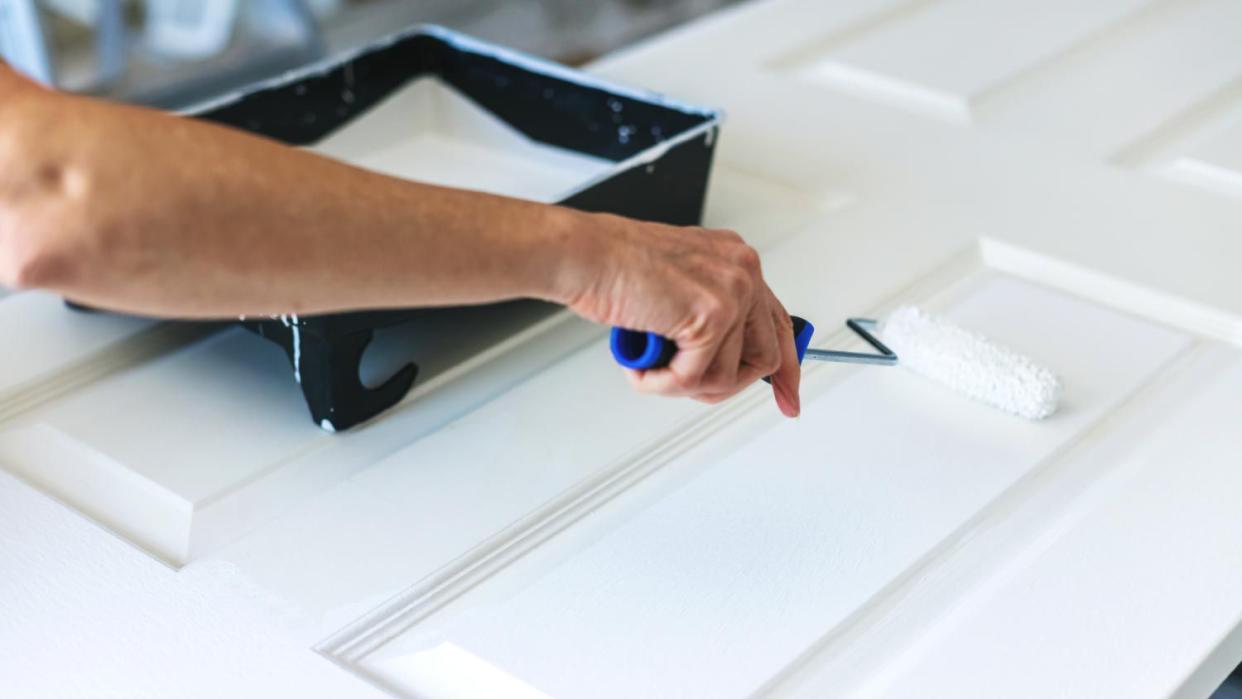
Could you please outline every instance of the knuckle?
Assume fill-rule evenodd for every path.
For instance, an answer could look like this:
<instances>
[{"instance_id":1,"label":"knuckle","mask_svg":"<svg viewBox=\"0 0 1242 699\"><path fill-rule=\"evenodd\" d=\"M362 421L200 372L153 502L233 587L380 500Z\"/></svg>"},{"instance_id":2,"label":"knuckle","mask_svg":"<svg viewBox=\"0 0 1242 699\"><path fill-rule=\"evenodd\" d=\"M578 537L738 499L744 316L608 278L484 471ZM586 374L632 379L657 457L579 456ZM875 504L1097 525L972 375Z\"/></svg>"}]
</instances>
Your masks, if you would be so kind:
<instances>
[{"instance_id":1,"label":"knuckle","mask_svg":"<svg viewBox=\"0 0 1242 699\"><path fill-rule=\"evenodd\" d=\"M778 358L767 364L759 374L759 378L769 377L777 373L781 367L781 362Z\"/></svg>"},{"instance_id":2,"label":"knuckle","mask_svg":"<svg viewBox=\"0 0 1242 699\"><path fill-rule=\"evenodd\" d=\"M679 375L672 381L672 388L676 391L683 393L690 393L699 389L702 384L702 377L698 376L683 375Z\"/></svg>"},{"instance_id":3,"label":"knuckle","mask_svg":"<svg viewBox=\"0 0 1242 699\"><path fill-rule=\"evenodd\" d=\"M780 368L781 362L779 351L776 347L769 346L763 351L757 364L758 369L761 371L761 375L769 375L776 372Z\"/></svg>"},{"instance_id":4,"label":"knuckle","mask_svg":"<svg viewBox=\"0 0 1242 699\"><path fill-rule=\"evenodd\" d=\"M746 271L753 274L758 274L761 269L761 259L759 254L756 249L748 245L738 248L736 255L737 262Z\"/></svg>"},{"instance_id":5,"label":"knuckle","mask_svg":"<svg viewBox=\"0 0 1242 699\"><path fill-rule=\"evenodd\" d=\"M703 388L713 393L720 393L733 391L736 387L738 375L737 367L726 367L722 366L712 373L708 379L704 381Z\"/></svg>"},{"instance_id":6,"label":"knuckle","mask_svg":"<svg viewBox=\"0 0 1242 699\"><path fill-rule=\"evenodd\" d=\"M631 378L630 383L632 389L641 394L656 394L660 392L656 387L648 382Z\"/></svg>"},{"instance_id":7,"label":"knuckle","mask_svg":"<svg viewBox=\"0 0 1242 699\"><path fill-rule=\"evenodd\" d=\"M706 295L701 304L700 316L704 319L704 323L709 329L714 329L731 324L736 315L736 304L730 297L718 295Z\"/></svg>"},{"instance_id":8,"label":"knuckle","mask_svg":"<svg viewBox=\"0 0 1242 699\"><path fill-rule=\"evenodd\" d=\"M723 275L723 280L731 296L735 298L748 298L753 288L754 284L752 274L741 266L735 266L728 269Z\"/></svg>"},{"instance_id":9,"label":"knuckle","mask_svg":"<svg viewBox=\"0 0 1242 699\"><path fill-rule=\"evenodd\" d=\"M69 257L51 248L38 245L13 246L4 251L0 266L0 283L14 289L29 289L46 287L68 281L70 269Z\"/></svg>"}]
</instances>

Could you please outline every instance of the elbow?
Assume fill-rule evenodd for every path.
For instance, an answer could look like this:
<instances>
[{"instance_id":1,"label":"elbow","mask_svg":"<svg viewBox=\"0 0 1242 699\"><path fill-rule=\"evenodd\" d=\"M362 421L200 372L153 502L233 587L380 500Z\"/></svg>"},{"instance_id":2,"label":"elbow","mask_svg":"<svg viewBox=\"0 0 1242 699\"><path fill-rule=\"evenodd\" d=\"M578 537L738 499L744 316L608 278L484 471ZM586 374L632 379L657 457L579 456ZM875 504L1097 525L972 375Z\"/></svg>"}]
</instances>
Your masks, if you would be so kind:
<instances>
[{"instance_id":1,"label":"elbow","mask_svg":"<svg viewBox=\"0 0 1242 699\"><path fill-rule=\"evenodd\" d=\"M20 290L37 289L70 289L74 276L70 271L73 265L62 256L40 253L36 253L17 261L11 275L12 288Z\"/></svg>"},{"instance_id":2,"label":"elbow","mask_svg":"<svg viewBox=\"0 0 1242 699\"><path fill-rule=\"evenodd\" d=\"M83 248L81 234L87 227L82 225L87 202L77 186L78 175L63 164L63 159L43 151L39 146L41 139L29 137L27 132L33 120L19 110L0 111L0 286L16 289L47 288L62 289L73 282Z\"/></svg>"},{"instance_id":3,"label":"elbow","mask_svg":"<svg viewBox=\"0 0 1242 699\"><path fill-rule=\"evenodd\" d=\"M30 275L29 271L25 269L26 261L16 259L17 255L6 246L0 249L0 287L5 287L11 289L20 289L29 288L23 284L27 283Z\"/></svg>"},{"instance_id":4,"label":"elbow","mask_svg":"<svg viewBox=\"0 0 1242 699\"><path fill-rule=\"evenodd\" d=\"M83 258L89 251L90 236L96 234L90 226L84 225L85 218L83 203L30 184L30 178L20 176L26 168L16 165L8 170L12 181L17 180L16 194L0 185L0 285L13 289L29 289L40 288L64 291L70 289L78 280ZM0 157L0 167L4 167L5 159Z\"/></svg>"},{"instance_id":5,"label":"elbow","mask_svg":"<svg viewBox=\"0 0 1242 699\"><path fill-rule=\"evenodd\" d=\"M32 289L37 288L65 290L75 282L87 241L83 234L89 232L89 227L82 225L81 207L56 196L7 196L7 192L0 191L0 285L13 289ZM20 172L21 168L16 167L8 170Z\"/></svg>"},{"instance_id":6,"label":"elbow","mask_svg":"<svg viewBox=\"0 0 1242 699\"><path fill-rule=\"evenodd\" d=\"M66 254L40 235L21 236L22 240L14 240L10 234L0 247L0 285L16 290L39 289L64 289L72 287L74 263L73 256Z\"/></svg>"}]
</instances>

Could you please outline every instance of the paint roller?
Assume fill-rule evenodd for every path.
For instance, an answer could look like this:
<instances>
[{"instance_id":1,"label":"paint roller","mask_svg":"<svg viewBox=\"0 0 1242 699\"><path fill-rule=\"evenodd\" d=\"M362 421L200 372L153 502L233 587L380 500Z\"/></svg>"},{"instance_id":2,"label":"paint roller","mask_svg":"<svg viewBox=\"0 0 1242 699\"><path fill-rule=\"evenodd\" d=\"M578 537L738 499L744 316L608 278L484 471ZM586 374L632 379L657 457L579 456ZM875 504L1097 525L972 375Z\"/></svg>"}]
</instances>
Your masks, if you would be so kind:
<instances>
[{"instance_id":1,"label":"paint roller","mask_svg":"<svg viewBox=\"0 0 1242 699\"><path fill-rule=\"evenodd\" d=\"M1046 418L1056 411L1060 393L1060 381L1054 373L1024 355L912 306L904 306L893 311L882 325L871 319L850 318L846 326L868 344L875 352L853 352L809 348L815 326L796 316L792 318L798 359L891 366L899 365L957 392L1011 414L1034 420ZM677 351L675 343L655 333L613 328L610 340L611 353L620 365L634 370L646 370L666 367Z\"/></svg>"}]
</instances>

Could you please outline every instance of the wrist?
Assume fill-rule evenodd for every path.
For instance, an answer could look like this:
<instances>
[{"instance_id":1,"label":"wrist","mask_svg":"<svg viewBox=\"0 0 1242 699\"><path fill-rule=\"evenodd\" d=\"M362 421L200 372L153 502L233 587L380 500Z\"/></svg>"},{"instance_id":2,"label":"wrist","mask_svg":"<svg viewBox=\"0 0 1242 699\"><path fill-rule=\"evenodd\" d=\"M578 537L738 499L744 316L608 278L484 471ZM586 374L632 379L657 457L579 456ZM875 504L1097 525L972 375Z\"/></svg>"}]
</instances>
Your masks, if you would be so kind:
<instances>
[{"instance_id":1,"label":"wrist","mask_svg":"<svg viewBox=\"0 0 1242 699\"><path fill-rule=\"evenodd\" d=\"M608 217L553 205L547 209L547 224L544 228L542 251L547 264L541 266L548 271L535 295L544 300L571 307L588 292L593 282L599 279L609 255L607 248L609 237L605 229Z\"/></svg>"}]
</instances>

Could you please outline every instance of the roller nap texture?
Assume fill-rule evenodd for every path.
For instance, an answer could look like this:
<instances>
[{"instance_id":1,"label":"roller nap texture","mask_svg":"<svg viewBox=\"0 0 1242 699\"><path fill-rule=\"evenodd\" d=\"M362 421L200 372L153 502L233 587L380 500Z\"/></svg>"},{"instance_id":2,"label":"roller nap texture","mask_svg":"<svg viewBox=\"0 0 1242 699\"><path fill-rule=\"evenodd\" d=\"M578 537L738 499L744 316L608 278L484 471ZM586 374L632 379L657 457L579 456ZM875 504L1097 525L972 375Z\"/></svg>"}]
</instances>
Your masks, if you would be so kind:
<instances>
[{"instance_id":1,"label":"roller nap texture","mask_svg":"<svg viewBox=\"0 0 1242 699\"><path fill-rule=\"evenodd\" d=\"M882 340L899 356L899 364L925 377L937 381L962 394L1012 414L1035 420L1046 418L1056 411L1060 393L1060 381L1052 371L1037 364L1028 357L996 344L981 335L968 331L913 307L905 306L894 311L883 325Z\"/></svg>"}]
</instances>

